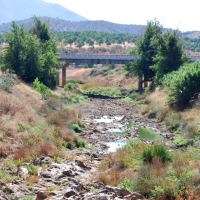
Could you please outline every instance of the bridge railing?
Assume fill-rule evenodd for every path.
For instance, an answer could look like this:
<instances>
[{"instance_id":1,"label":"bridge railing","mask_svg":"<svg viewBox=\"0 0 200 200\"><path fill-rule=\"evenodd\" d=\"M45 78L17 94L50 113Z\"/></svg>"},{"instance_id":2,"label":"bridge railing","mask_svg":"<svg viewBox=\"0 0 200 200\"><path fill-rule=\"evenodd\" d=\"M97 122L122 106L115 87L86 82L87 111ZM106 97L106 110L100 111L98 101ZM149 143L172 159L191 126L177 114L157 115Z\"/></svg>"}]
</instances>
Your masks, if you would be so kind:
<instances>
[{"instance_id":1,"label":"bridge railing","mask_svg":"<svg viewBox=\"0 0 200 200\"><path fill-rule=\"evenodd\" d=\"M141 57L138 55L100 55L84 54L71 54L62 53L58 54L60 59L63 60L90 60L88 59L93 60L99 60L97 59L104 60L124 60L131 61L139 59ZM200 60L200 56L191 56L191 62L194 62Z\"/></svg>"},{"instance_id":2,"label":"bridge railing","mask_svg":"<svg viewBox=\"0 0 200 200\"><path fill-rule=\"evenodd\" d=\"M139 55L98 55L82 54L58 54L61 60L62 59L103 59L107 60L105 59L120 60L135 60L139 58Z\"/></svg>"}]
</instances>

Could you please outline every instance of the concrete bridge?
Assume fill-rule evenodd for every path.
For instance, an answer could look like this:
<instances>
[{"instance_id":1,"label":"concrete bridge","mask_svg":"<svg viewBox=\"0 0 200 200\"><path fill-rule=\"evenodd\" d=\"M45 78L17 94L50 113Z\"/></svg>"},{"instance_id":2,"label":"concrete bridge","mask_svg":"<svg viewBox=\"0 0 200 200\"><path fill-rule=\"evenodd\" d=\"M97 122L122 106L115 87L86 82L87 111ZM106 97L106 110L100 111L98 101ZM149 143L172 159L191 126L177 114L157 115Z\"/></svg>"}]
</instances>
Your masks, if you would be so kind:
<instances>
[{"instance_id":1,"label":"concrete bridge","mask_svg":"<svg viewBox=\"0 0 200 200\"><path fill-rule=\"evenodd\" d=\"M77 54L59 54L59 57L60 61L63 61L67 63L75 63L76 65L85 64L89 64L87 65L92 66L95 64L129 64L133 61L138 59L139 57L139 55L101 55Z\"/></svg>"},{"instance_id":2,"label":"concrete bridge","mask_svg":"<svg viewBox=\"0 0 200 200\"><path fill-rule=\"evenodd\" d=\"M90 66L90 67L94 65L95 64L132 64L130 63L139 58L139 56L137 55L97 55L79 54L58 54L59 56L59 60L65 62L66 64L61 70L60 68L59 79L59 86L64 86L66 83L66 68L69 64L74 63L72 64L79 65L86 64Z\"/></svg>"},{"instance_id":3,"label":"concrete bridge","mask_svg":"<svg viewBox=\"0 0 200 200\"><path fill-rule=\"evenodd\" d=\"M83 64L87 64L90 66L94 64L129 64L134 61L138 59L139 59L140 56L138 55L103 55L85 54L74 54L60 53L59 56L59 60L62 61L63 61L69 64L70 63L74 63L77 65ZM200 60L200 56L191 56L191 62L199 61Z\"/></svg>"},{"instance_id":4,"label":"concrete bridge","mask_svg":"<svg viewBox=\"0 0 200 200\"><path fill-rule=\"evenodd\" d=\"M70 63L74 63L75 65L79 65L86 64L90 66L92 66L95 64L132 64L130 63L136 60L141 56L137 55L105 55L79 54L74 54L60 53L59 56L59 60L65 62L66 64L66 66L61 69L59 76L59 84L60 86L64 86L66 83L66 68ZM191 56L191 62L200 61L200 56Z\"/></svg>"}]
</instances>

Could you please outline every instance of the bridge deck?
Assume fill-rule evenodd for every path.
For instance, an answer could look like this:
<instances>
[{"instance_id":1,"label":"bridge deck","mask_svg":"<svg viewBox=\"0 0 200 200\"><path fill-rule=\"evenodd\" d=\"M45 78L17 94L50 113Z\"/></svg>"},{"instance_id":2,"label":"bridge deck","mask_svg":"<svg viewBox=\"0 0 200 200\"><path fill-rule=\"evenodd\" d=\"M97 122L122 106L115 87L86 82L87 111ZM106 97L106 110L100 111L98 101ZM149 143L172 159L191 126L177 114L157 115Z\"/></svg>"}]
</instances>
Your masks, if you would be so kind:
<instances>
[{"instance_id":1,"label":"bridge deck","mask_svg":"<svg viewBox=\"0 0 200 200\"><path fill-rule=\"evenodd\" d=\"M101 55L83 54L68 54L63 53L59 54L58 53L60 61L65 61L66 63L87 64L129 64L133 61L137 60L141 56L137 55ZM199 61L200 60L200 56L191 56L191 62Z\"/></svg>"}]
</instances>

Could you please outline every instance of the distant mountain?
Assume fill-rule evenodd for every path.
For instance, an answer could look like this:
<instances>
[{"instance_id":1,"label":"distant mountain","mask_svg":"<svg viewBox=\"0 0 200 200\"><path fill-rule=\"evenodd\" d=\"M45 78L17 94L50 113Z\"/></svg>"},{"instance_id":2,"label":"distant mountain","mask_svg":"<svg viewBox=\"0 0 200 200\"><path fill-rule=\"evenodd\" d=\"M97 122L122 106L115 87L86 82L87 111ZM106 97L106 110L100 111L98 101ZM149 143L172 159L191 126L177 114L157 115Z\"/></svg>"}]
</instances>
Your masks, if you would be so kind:
<instances>
[{"instance_id":1,"label":"distant mountain","mask_svg":"<svg viewBox=\"0 0 200 200\"><path fill-rule=\"evenodd\" d=\"M94 31L102 32L115 33L125 33L133 35L138 34L140 35L144 33L146 26L144 25L127 25L117 24L105 21L88 21L72 22L57 18L43 17L39 18L48 23L49 27L50 27L51 31ZM26 29L28 30L33 24L33 20L34 19L30 18L25 20L16 21L17 24L24 24ZM11 29L11 23L8 23L0 25L0 33L2 33L6 31Z\"/></svg>"},{"instance_id":2,"label":"distant mountain","mask_svg":"<svg viewBox=\"0 0 200 200\"><path fill-rule=\"evenodd\" d=\"M40 16L46 16L55 18L57 17L65 20L72 21L80 21L87 20L87 19L63 7L57 4L53 4L45 2L41 0L0 0L0 9L1 7L0 16L0 24L5 23L11 22L12 21L23 20L32 17L33 15Z\"/></svg>"},{"instance_id":3,"label":"distant mountain","mask_svg":"<svg viewBox=\"0 0 200 200\"><path fill-rule=\"evenodd\" d=\"M100 20L96 21L84 21L74 22L57 18L47 17L39 17L40 19L48 24L51 30L51 31L56 32L67 31L65 32L71 31L75 31L79 32L86 31L95 31L99 32L118 33L126 33L132 35L141 35L145 32L146 26L147 25L130 25L118 24ZM180 32L179 30L179 36L185 38L187 37L192 39L193 38L199 38L200 36L200 31L196 31ZM33 19L31 18L27 18L29 19L15 21L18 25L23 24L25 25L25 29L28 30L32 27L33 23ZM7 30L11 30L11 22L7 23L5 23L0 25L0 33L3 33L7 31ZM164 29L164 31L172 31L172 29Z\"/></svg>"}]
</instances>

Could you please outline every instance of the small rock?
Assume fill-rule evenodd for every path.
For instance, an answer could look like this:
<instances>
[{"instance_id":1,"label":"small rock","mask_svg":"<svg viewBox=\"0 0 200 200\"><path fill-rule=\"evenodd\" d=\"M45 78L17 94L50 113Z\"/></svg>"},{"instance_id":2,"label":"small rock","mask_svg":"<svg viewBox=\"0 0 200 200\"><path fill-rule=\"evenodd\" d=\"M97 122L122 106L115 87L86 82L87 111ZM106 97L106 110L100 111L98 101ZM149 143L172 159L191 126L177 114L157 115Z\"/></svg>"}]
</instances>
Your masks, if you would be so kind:
<instances>
[{"instance_id":1,"label":"small rock","mask_svg":"<svg viewBox=\"0 0 200 200\"><path fill-rule=\"evenodd\" d=\"M126 196L132 193L130 192L129 191L122 188L113 187L107 186L106 189L111 192L115 193L117 196L122 197Z\"/></svg>"},{"instance_id":2,"label":"small rock","mask_svg":"<svg viewBox=\"0 0 200 200\"><path fill-rule=\"evenodd\" d=\"M48 197L57 195L53 192L51 191L38 191L37 194L36 200L43 200L47 198Z\"/></svg>"},{"instance_id":3,"label":"small rock","mask_svg":"<svg viewBox=\"0 0 200 200\"><path fill-rule=\"evenodd\" d=\"M77 196L79 194L77 193L73 190L69 190L65 192L64 196L68 198L72 196Z\"/></svg>"},{"instance_id":4,"label":"small rock","mask_svg":"<svg viewBox=\"0 0 200 200\"><path fill-rule=\"evenodd\" d=\"M24 167L20 166L22 167L18 167L17 171L17 175L21 177L25 177L24 176L28 175L28 171L26 167Z\"/></svg>"},{"instance_id":5,"label":"small rock","mask_svg":"<svg viewBox=\"0 0 200 200\"><path fill-rule=\"evenodd\" d=\"M137 193L136 194L135 192L131 194L124 197L126 200L141 200L145 198L141 195L142 194Z\"/></svg>"}]
</instances>

